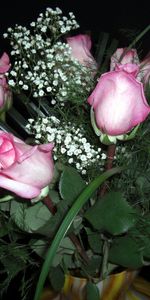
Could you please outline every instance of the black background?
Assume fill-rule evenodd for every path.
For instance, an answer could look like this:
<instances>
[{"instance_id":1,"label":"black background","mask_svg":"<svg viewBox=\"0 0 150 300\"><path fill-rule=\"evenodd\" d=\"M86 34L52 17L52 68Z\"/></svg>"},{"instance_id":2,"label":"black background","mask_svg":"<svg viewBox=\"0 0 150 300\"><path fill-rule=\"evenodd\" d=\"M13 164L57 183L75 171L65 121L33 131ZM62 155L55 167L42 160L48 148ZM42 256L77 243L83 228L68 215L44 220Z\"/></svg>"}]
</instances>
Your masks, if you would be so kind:
<instances>
[{"instance_id":1,"label":"black background","mask_svg":"<svg viewBox=\"0 0 150 300\"><path fill-rule=\"evenodd\" d=\"M150 24L149 1L129 1L119 1L119 4L115 1L85 0L31 0L17 1L13 0L8 2L9 1L2 0L3 4L0 5L0 52L6 51L9 47L8 43L3 39L2 34L6 31L8 27L13 27L16 23L22 25L28 26L29 22L36 20L40 12L44 12L46 7L50 7L54 8L57 6L62 9L64 14L67 14L71 10L75 15L77 20L80 25L81 32L87 31L91 31L96 39L101 31L108 32L110 33L112 37L119 39L121 48L127 46L128 40L125 35L121 33L122 29L126 29L128 33L133 31L134 36L141 31L148 25ZM150 44L150 33L147 33L142 40L142 47L143 56L148 52Z\"/></svg>"}]
</instances>

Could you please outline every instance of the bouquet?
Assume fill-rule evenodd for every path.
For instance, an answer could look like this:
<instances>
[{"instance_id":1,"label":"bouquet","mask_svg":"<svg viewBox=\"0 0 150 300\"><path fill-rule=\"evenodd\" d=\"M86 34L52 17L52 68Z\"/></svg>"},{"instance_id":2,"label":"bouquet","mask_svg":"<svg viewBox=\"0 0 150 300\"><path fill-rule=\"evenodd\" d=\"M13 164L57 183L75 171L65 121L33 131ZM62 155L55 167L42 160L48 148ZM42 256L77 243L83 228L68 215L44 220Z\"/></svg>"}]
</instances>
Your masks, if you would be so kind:
<instances>
[{"instance_id":1,"label":"bouquet","mask_svg":"<svg viewBox=\"0 0 150 300\"><path fill-rule=\"evenodd\" d=\"M54 291L62 291L66 274L86 278L86 291L88 299L99 299L97 283L112 274L125 270L137 270L150 263L150 182L150 167L149 163L150 149L149 131L150 127L149 115L150 111L150 54L141 59L135 45L150 28L149 25L127 48L118 48L116 43L107 44L108 35L102 33L94 49L90 33L81 33L73 12L66 17L59 8L53 9L47 8L45 12L40 14L37 20L31 23L29 29L20 25L8 29L3 37L10 40L11 54L3 53L0 59L0 115L1 119L0 142L0 238L0 260L4 279L0 291L5 291L16 276L22 276L19 285L21 299L29 299L29 291L34 290L37 284L34 300L38 300L45 284L49 281Z\"/></svg>"}]
</instances>

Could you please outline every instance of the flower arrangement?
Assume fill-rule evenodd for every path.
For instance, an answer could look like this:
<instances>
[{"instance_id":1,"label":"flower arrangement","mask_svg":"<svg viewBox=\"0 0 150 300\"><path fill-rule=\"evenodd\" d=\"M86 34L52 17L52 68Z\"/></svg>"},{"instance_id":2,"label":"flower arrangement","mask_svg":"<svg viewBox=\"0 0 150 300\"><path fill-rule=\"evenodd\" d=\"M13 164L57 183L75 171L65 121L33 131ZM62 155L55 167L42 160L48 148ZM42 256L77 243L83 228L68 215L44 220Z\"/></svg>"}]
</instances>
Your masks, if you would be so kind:
<instances>
[{"instance_id":1,"label":"flower arrangement","mask_svg":"<svg viewBox=\"0 0 150 300\"><path fill-rule=\"evenodd\" d=\"M9 38L12 49L9 57L5 52L0 59L0 112L1 116L0 147L0 186L1 190L0 207L0 259L5 277L0 289L4 291L9 285L11 280L18 274L22 274L21 287L21 299L29 299L28 293L40 273L34 300L38 300L47 277L55 291L61 290L64 284L65 273L87 278L87 289L94 299L99 299L96 288L97 282L120 270L136 270L150 263L150 221L149 198L150 186L149 182L150 168L149 162L150 94L150 55L140 60L134 45L149 29L149 25L129 47L112 49L102 49L101 44L94 56L90 34L77 33L78 25L72 12L67 18L59 8L54 9L46 8L45 15L41 13L36 22L30 23L30 30L17 24L14 29L9 27L3 38ZM23 137L15 124L11 133L9 119L10 115L24 130ZM15 113L20 106L22 115Z\"/></svg>"}]
</instances>

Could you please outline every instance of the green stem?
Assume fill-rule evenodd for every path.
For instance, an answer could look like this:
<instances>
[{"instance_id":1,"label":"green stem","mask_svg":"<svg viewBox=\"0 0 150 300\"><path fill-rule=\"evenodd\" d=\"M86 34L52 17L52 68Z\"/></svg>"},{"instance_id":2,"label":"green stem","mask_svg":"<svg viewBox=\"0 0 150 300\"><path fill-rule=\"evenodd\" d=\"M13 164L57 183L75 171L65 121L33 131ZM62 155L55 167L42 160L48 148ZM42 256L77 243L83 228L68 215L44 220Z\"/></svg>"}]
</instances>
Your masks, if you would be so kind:
<instances>
[{"instance_id":1,"label":"green stem","mask_svg":"<svg viewBox=\"0 0 150 300\"><path fill-rule=\"evenodd\" d=\"M109 254L110 242L107 238L105 238L103 246L103 258L102 262L101 271L100 279L103 280L107 277L108 273L108 258Z\"/></svg>"},{"instance_id":2,"label":"green stem","mask_svg":"<svg viewBox=\"0 0 150 300\"><path fill-rule=\"evenodd\" d=\"M122 168L117 167L103 173L103 174L99 176L95 179L87 186L76 200L68 212L60 226L55 236L47 253L47 255L42 267L42 268L37 285L35 294L34 299L35 300L39 300L40 298L41 293L43 289L45 281L49 272L51 265L52 267L53 260L57 251L58 248L62 240L66 234L72 223L74 219L80 210L85 204L87 201L103 182L115 174L120 172L124 169Z\"/></svg>"},{"instance_id":3,"label":"green stem","mask_svg":"<svg viewBox=\"0 0 150 300\"><path fill-rule=\"evenodd\" d=\"M122 60L124 56L128 51L129 50L144 36L150 29L150 25L148 25L134 40L133 41L126 49L122 54L119 60L120 63L121 61Z\"/></svg>"},{"instance_id":4,"label":"green stem","mask_svg":"<svg viewBox=\"0 0 150 300\"><path fill-rule=\"evenodd\" d=\"M0 113L0 120L3 122L7 121L6 120L6 112L4 111Z\"/></svg>"}]
</instances>

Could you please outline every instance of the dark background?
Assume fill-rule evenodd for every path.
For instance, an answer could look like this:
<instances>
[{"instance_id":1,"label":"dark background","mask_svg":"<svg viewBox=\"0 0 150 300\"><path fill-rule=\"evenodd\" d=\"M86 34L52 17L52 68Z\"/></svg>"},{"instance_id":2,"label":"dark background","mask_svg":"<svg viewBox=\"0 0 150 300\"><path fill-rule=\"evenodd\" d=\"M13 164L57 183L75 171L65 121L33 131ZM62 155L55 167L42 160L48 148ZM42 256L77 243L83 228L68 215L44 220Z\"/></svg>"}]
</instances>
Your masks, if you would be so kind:
<instances>
[{"instance_id":1,"label":"dark background","mask_svg":"<svg viewBox=\"0 0 150 300\"><path fill-rule=\"evenodd\" d=\"M100 32L108 32L111 38L115 38L119 40L119 47L126 47L135 37L141 31L150 24L149 1L143 1L138 3L130 0L129 4L127 1L120 1L119 5L116 1L84 0L28 0L18 1L12 0L8 1L2 0L2 4L0 4L0 56L5 51L9 53L10 51L9 42L1 36L6 32L8 27L12 27L16 24L25 25L28 27L28 24L33 21L38 17L39 13L44 12L46 7L50 7L54 8L57 6L62 9L64 15L71 11L75 14L77 20L80 25L80 31L83 33L89 31L91 32L93 40L97 40ZM141 58L149 52L150 44L150 30L142 39L140 42L140 50ZM19 296L17 294L16 282L13 282L8 294L4 296L4 299L12 299L12 292L15 299L19 300ZM142 275L148 279L149 279L149 268L142 268Z\"/></svg>"},{"instance_id":2,"label":"dark background","mask_svg":"<svg viewBox=\"0 0 150 300\"><path fill-rule=\"evenodd\" d=\"M29 22L36 20L40 12L44 12L46 7L50 7L54 8L57 6L62 9L64 14L66 14L71 11L75 14L77 20L80 25L80 32L91 31L95 39L97 39L100 31L109 32L112 37L118 39L120 48L128 45L128 41L130 41L141 31L148 25L150 24L149 1L129 1L120 1L118 4L116 1L84 0L29 0L19 1L11 0L13 1L2 0L3 4L0 5L0 52L6 51L9 47L8 43L3 39L2 34L6 31L8 27L13 27L16 23L22 25L28 26ZM144 56L148 52L150 44L150 33L147 33L143 38L141 42L142 54L140 55ZM123 33L123 30L127 30L127 34ZM126 36L130 34L130 39Z\"/></svg>"}]
</instances>

